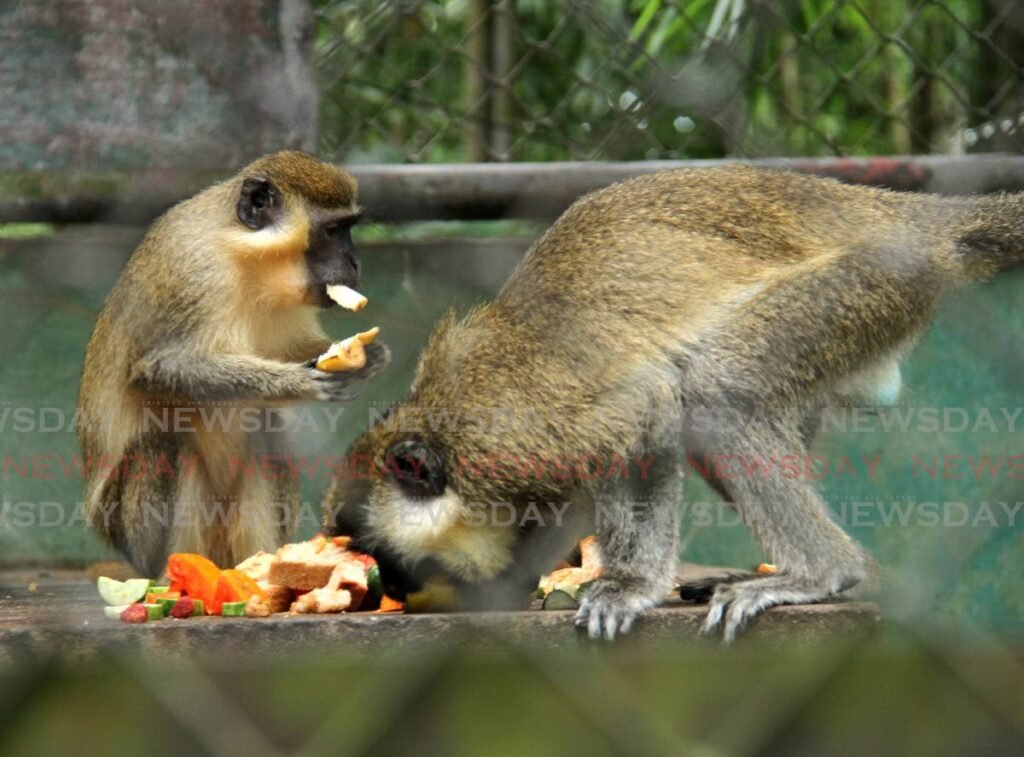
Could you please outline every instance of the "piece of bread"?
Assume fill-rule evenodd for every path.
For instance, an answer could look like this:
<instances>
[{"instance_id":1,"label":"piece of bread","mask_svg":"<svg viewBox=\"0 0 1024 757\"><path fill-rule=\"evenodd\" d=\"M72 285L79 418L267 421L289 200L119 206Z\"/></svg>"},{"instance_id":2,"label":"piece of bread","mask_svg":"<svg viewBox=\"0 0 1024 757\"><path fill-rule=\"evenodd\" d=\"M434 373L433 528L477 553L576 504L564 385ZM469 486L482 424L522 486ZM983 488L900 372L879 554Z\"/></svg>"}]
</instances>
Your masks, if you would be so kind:
<instances>
[{"instance_id":1,"label":"piece of bread","mask_svg":"<svg viewBox=\"0 0 1024 757\"><path fill-rule=\"evenodd\" d=\"M241 571L257 582L266 582L268 579L269 568L276 556L274 553L269 553L261 550L244 560L236 566L236 569Z\"/></svg>"},{"instance_id":2,"label":"piece of bread","mask_svg":"<svg viewBox=\"0 0 1024 757\"><path fill-rule=\"evenodd\" d=\"M323 537L318 537L310 541L285 545L280 548L268 572L268 581L279 586L283 586L295 591L306 591L326 587L349 591L352 606L357 607L367 592L367 565L357 554L338 546L330 540Z\"/></svg>"},{"instance_id":3,"label":"piece of bread","mask_svg":"<svg viewBox=\"0 0 1024 757\"><path fill-rule=\"evenodd\" d=\"M293 600L294 593L290 588L265 581L259 581L258 584L266 593L266 603L271 613L276 613L287 612Z\"/></svg>"},{"instance_id":4,"label":"piece of bread","mask_svg":"<svg viewBox=\"0 0 1024 757\"><path fill-rule=\"evenodd\" d=\"M339 372L357 370L365 366L366 362L365 346L372 343L376 338L380 331L377 326L367 331L359 333L342 341L333 343L329 349L318 358L316 366L319 370L330 372Z\"/></svg>"},{"instance_id":5,"label":"piece of bread","mask_svg":"<svg viewBox=\"0 0 1024 757\"><path fill-rule=\"evenodd\" d=\"M300 614L315 613L336 613L345 611L352 607L352 597L349 591L336 589L318 588L305 593L298 597L291 605L291 612Z\"/></svg>"},{"instance_id":6,"label":"piece of bread","mask_svg":"<svg viewBox=\"0 0 1024 757\"><path fill-rule=\"evenodd\" d=\"M326 286L326 292L329 297L342 307L355 312L359 311L368 304L368 299L358 292L346 286L340 285Z\"/></svg>"},{"instance_id":7,"label":"piece of bread","mask_svg":"<svg viewBox=\"0 0 1024 757\"><path fill-rule=\"evenodd\" d=\"M551 591L558 590L565 592L575 598L581 586L595 579L602 574L602 568L586 567L571 567L555 571L541 578L539 588L543 596L547 596Z\"/></svg>"}]
</instances>

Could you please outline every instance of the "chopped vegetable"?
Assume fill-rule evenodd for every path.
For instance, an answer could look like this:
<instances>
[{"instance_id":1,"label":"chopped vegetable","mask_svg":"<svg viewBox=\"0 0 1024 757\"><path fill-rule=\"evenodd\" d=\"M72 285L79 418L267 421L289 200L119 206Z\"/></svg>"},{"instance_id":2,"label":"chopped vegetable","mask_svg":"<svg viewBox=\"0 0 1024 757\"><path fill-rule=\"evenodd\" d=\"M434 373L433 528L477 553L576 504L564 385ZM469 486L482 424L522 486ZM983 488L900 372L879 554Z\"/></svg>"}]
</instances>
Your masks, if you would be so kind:
<instances>
[{"instance_id":1,"label":"chopped vegetable","mask_svg":"<svg viewBox=\"0 0 1024 757\"><path fill-rule=\"evenodd\" d=\"M171 587L168 585L156 585L155 582L150 582L150 585L148 589L148 593L159 594L165 594L171 592Z\"/></svg>"},{"instance_id":2,"label":"chopped vegetable","mask_svg":"<svg viewBox=\"0 0 1024 757\"><path fill-rule=\"evenodd\" d=\"M240 602L226 602L221 605L220 614L225 617L244 617L246 614L246 602L238 601Z\"/></svg>"},{"instance_id":3,"label":"chopped vegetable","mask_svg":"<svg viewBox=\"0 0 1024 757\"><path fill-rule=\"evenodd\" d=\"M199 601L187 596L176 601L168 613L172 618L181 619L187 618L203 614L203 604L200 599Z\"/></svg>"},{"instance_id":4,"label":"chopped vegetable","mask_svg":"<svg viewBox=\"0 0 1024 757\"><path fill-rule=\"evenodd\" d=\"M267 594L258 584L258 583L241 570L229 569L220 572L213 599L209 605L211 614L222 614L221 605L228 603L244 603L254 595L263 600L267 600Z\"/></svg>"},{"instance_id":5,"label":"chopped vegetable","mask_svg":"<svg viewBox=\"0 0 1024 757\"><path fill-rule=\"evenodd\" d=\"M161 606L164 611L164 617L168 617L172 610L179 600L179 599L168 597L161 597L154 603Z\"/></svg>"},{"instance_id":6,"label":"chopped vegetable","mask_svg":"<svg viewBox=\"0 0 1024 757\"><path fill-rule=\"evenodd\" d=\"M171 554L168 559L167 574L172 580L171 590L179 590L194 598L202 600L208 608L213 604L218 581L220 574L220 570L212 561L198 554L186 553Z\"/></svg>"},{"instance_id":7,"label":"chopped vegetable","mask_svg":"<svg viewBox=\"0 0 1024 757\"><path fill-rule=\"evenodd\" d=\"M166 615L164 606L160 604L151 604L147 603L142 605L147 611L149 620L158 620L163 619Z\"/></svg>"},{"instance_id":8,"label":"chopped vegetable","mask_svg":"<svg viewBox=\"0 0 1024 757\"><path fill-rule=\"evenodd\" d=\"M548 593L544 599L543 606L543 610L563 610L578 609L578 604L575 598L567 592L560 589L555 589Z\"/></svg>"},{"instance_id":9,"label":"chopped vegetable","mask_svg":"<svg viewBox=\"0 0 1024 757\"><path fill-rule=\"evenodd\" d=\"M151 590L146 594L145 603L159 603L160 600L165 599L172 599L176 600L181 597L181 593L177 591L156 592Z\"/></svg>"},{"instance_id":10,"label":"chopped vegetable","mask_svg":"<svg viewBox=\"0 0 1024 757\"><path fill-rule=\"evenodd\" d=\"M97 588L101 597L106 604L112 606L124 606L132 604L142 599L145 595L149 586L149 579L131 579L122 582L102 575L97 581Z\"/></svg>"},{"instance_id":11,"label":"chopped vegetable","mask_svg":"<svg viewBox=\"0 0 1024 757\"><path fill-rule=\"evenodd\" d=\"M772 575L777 573L778 569L776 565L772 564L764 563L760 563L755 570L756 573L760 575Z\"/></svg>"},{"instance_id":12,"label":"chopped vegetable","mask_svg":"<svg viewBox=\"0 0 1024 757\"><path fill-rule=\"evenodd\" d=\"M393 599L385 595L382 594L378 611L382 613L395 612L403 612L405 605L401 602Z\"/></svg>"},{"instance_id":13,"label":"chopped vegetable","mask_svg":"<svg viewBox=\"0 0 1024 757\"><path fill-rule=\"evenodd\" d=\"M116 606L105 605L103 609L105 617L112 620L116 620L120 619L122 614L130 605Z\"/></svg>"},{"instance_id":14,"label":"chopped vegetable","mask_svg":"<svg viewBox=\"0 0 1024 757\"><path fill-rule=\"evenodd\" d=\"M379 568L375 563L367 570L367 579L368 595L378 601L383 595L382 585L380 575Z\"/></svg>"},{"instance_id":15,"label":"chopped vegetable","mask_svg":"<svg viewBox=\"0 0 1024 757\"><path fill-rule=\"evenodd\" d=\"M149 617L149 613L147 609L143 604L137 603L130 605L121 612L120 618L123 622L136 624L148 622Z\"/></svg>"}]
</instances>

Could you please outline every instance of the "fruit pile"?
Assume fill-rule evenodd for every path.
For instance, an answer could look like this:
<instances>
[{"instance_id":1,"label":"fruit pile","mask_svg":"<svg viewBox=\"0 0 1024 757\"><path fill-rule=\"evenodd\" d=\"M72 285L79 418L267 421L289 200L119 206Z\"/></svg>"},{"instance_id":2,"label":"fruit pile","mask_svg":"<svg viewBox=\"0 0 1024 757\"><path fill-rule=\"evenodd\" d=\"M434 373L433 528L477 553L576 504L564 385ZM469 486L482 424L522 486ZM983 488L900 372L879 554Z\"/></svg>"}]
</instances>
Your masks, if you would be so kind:
<instances>
[{"instance_id":1,"label":"fruit pile","mask_svg":"<svg viewBox=\"0 0 1024 757\"><path fill-rule=\"evenodd\" d=\"M404 605L383 595L380 584L379 570L373 558L347 549L348 541L345 537L329 538L318 536L310 541L285 545L275 553L259 552L232 569L221 569L205 556L188 553L171 554L165 572L168 582L162 584L143 578L118 581L105 576L98 579L97 588L106 606L104 610L106 617L130 623L140 623L167 618L182 619L205 615L228 617L266 617L275 613L332 613L355 610L385 612L401 611Z\"/></svg>"}]
</instances>

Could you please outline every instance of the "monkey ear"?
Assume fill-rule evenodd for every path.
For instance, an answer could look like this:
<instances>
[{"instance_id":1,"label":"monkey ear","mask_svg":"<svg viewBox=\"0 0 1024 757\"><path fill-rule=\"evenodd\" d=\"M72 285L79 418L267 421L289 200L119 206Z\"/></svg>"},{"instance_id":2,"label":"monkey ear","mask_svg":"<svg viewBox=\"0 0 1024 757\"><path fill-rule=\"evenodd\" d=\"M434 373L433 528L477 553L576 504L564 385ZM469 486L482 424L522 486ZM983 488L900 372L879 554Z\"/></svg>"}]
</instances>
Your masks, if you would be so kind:
<instances>
[{"instance_id":1,"label":"monkey ear","mask_svg":"<svg viewBox=\"0 0 1024 757\"><path fill-rule=\"evenodd\" d=\"M447 483L444 462L441 456L421 440L405 440L393 444L388 450L385 465L386 470L407 496L416 499L425 499L439 496L444 493Z\"/></svg>"},{"instance_id":2,"label":"monkey ear","mask_svg":"<svg viewBox=\"0 0 1024 757\"><path fill-rule=\"evenodd\" d=\"M250 229L261 230L275 221L281 205L281 196L279 191L269 179L261 176L244 178L236 207L237 218Z\"/></svg>"}]
</instances>

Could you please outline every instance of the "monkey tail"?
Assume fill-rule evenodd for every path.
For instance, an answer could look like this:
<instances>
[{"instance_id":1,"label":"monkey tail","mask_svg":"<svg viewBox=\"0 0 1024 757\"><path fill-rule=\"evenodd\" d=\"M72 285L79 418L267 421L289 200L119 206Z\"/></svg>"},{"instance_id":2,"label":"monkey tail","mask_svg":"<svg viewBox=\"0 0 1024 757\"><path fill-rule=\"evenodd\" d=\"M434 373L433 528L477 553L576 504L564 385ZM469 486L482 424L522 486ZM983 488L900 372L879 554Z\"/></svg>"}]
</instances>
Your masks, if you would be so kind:
<instances>
[{"instance_id":1,"label":"monkey tail","mask_svg":"<svg viewBox=\"0 0 1024 757\"><path fill-rule=\"evenodd\" d=\"M981 197L972 202L970 209L958 229L955 240L967 274L973 278L984 279L998 272L1024 263L1024 193L1007 194L1003 193Z\"/></svg>"}]
</instances>

